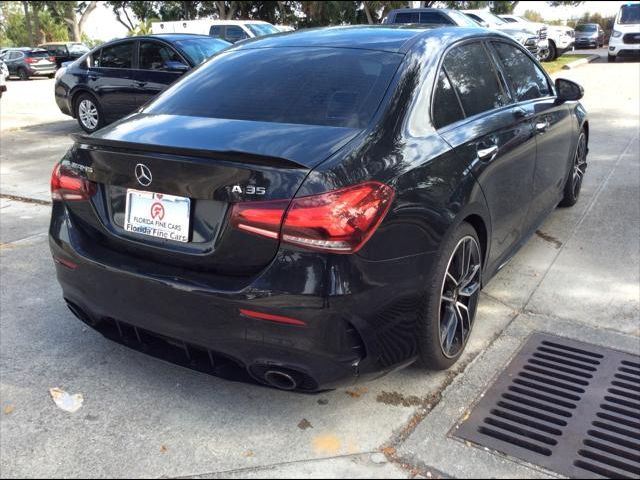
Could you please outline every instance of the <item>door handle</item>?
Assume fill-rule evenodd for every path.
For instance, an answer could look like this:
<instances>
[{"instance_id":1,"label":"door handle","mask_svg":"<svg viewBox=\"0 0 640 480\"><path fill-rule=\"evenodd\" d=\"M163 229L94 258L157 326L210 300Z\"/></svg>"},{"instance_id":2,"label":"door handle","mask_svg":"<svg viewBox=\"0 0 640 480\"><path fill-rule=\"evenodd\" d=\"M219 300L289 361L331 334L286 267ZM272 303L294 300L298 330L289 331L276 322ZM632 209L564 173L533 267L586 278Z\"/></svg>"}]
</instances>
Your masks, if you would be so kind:
<instances>
[{"instance_id":1,"label":"door handle","mask_svg":"<svg viewBox=\"0 0 640 480\"><path fill-rule=\"evenodd\" d=\"M97 80L99 76L91 74L87 76L89 77L88 78L93 81Z\"/></svg>"},{"instance_id":2,"label":"door handle","mask_svg":"<svg viewBox=\"0 0 640 480\"><path fill-rule=\"evenodd\" d=\"M143 87L147 85L148 82L138 81L136 81L135 84L135 86L139 87Z\"/></svg>"},{"instance_id":3,"label":"door handle","mask_svg":"<svg viewBox=\"0 0 640 480\"><path fill-rule=\"evenodd\" d=\"M485 148L480 148L477 150L477 154L479 159L485 161L489 161L493 159L497 153L499 149L499 147L495 144Z\"/></svg>"},{"instance_id":4,"label":"door handle","mask_svg":"<svg viewBox=\"0 0 640 480\"><path fill-rule=\"evenodd\" d=\"M536 122L535 126L536 130L536 132L542 134L546 132L550 124L548 119L543 120L545 121L540 122Z\"/></svg>"}]
</instances>

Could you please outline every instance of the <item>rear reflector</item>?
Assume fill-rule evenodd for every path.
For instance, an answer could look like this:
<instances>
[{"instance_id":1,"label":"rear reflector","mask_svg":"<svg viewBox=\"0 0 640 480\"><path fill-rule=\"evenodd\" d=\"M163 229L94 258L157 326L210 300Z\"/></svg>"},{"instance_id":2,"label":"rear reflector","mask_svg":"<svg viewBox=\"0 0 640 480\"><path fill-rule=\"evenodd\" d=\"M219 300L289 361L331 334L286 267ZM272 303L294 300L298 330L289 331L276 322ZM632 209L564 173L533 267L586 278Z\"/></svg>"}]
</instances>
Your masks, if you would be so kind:
<instances>
[{"instance_id":1,"label":"rear reflector","mask_svg":"<svg viewBox=\"0 0 640 480\"><path fill-rule=\"evenodd\" d=\"M61 257L54 256L54 261L59 264L69 269L74 270L77 268L77 264L69 260L65 259Z\"/></svg>"},{"instance_id":2,"label":"rear reflector","mask_svg":"<svg viewBox=\"0 0 640 480\"><path fill-rule=\"evenodd\" d=\"M378 182L367 182L361 184L317 195L296 198L290 201L247 202L236 204L232 210L231 222L234 227L248 232L315 250L339 253L355 253L362 247L375 231L389 209L394 196L393 188Z\"/></svg>"},{"instance_id":3,"label":"rear reflector","mask_svg":"<svg viewBox=\"0 0 640 480\"><path fill-rule=\"evenodd\" d=\"M244 309L240 309L240 314L248 317L280 323L292 325L304 326L307 324L303 321L283 316L270 314Z\"/></svg>"},{"instance_id":4,"label":"rear reflector","mask_svg":"<svg viewBox=\"0 0 640 480\"><path fill-rule=\"evenodd\" d=\"M58 163L54 168L51 179L51 193L53 201L76 201L87 200L95 194L97 189L96 184L80 176L66 167L62 163Z\"/></svg>"}]
</instances>

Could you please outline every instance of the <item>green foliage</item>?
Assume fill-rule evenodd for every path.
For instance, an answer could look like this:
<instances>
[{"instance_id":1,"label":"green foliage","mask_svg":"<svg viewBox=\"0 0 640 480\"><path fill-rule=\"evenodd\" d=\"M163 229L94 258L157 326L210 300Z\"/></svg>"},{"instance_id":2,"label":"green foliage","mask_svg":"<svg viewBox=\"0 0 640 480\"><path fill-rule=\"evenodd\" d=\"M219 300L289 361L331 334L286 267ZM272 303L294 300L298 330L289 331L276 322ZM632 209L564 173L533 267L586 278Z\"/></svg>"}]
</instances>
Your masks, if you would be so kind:
<instances>
[{"instance_id":1,"label":"green foliage","mask_svg":"<svg viewBox=\"0 0 640 480\"><path fill-rule=\"evenodd\" d=\"M545 22L541 14L536 11L527 9L529 10L525 11L523 16L529 20L540 23L545 23Z\"/></svg>"}]
</instances>

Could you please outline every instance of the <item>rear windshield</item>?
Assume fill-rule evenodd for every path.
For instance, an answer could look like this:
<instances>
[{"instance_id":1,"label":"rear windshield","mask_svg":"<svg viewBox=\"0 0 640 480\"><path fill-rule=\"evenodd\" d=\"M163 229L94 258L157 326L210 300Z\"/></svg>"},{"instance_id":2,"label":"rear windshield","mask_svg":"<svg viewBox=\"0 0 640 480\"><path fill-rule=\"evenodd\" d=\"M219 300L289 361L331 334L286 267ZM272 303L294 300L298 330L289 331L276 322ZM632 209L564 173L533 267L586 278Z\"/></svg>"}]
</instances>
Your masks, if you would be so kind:
<instances>
[{"instance_id":1,"label":"rear windshield","mask_svg":"<svg viewBox=\"0 0 640 480\"><path fill-rule=\"evenodd\" d=\"M203 62L216 53L232 44L230 43L218 38L193 38L195 39L179 40L175 42L176 46L193 61L194 65L197 65Z\"/></svg>"},{"instance_id":2,"label":"rear windshield","mask_svg":"<svg viewBox=\"0 0 640 480\"><path fill-rule=\"evenodd\" d=\"M73 44L69 44L68 47L69 52L73 54L83 54L89 51L89 49L86 45L79 43L75 43Z\"/></svg>"},{"instance_id":3,"label":"rear windshield","mask_svg":"<svg viewBox=\"0 0 640 480\"><path fill-rule=\"evenodd\" d=\"M144 110L148 113L285 123L361 128L368 124L379 106L389 84L402 59L402 55L384 52L352 49L308 48L243 49L220 54L166 91Z\"/></svg>"},{"instance_id":4,"label":"rear windshield","mask_svg":"<svg viewBox=\"0 0 640 480\"><path fill-rule=\"evenodd\" d=\"M632 4L630 5L625 5L621 7L620 14L619 24L640 24L640 4Z\"/></svg>"},{"instance_id":5,"label":"rear windshield","mask_svg":"<svg viewBox=\"0 0 640 480\"><path fill-rule=\"evenodd\" d=\"M277 33L279 33L279 30L271 24L253 24L249 23L245 25L256 37L261 36Z\"/></svg>"},{"instance_id":6,"label":"rear windshield","mask_svg":"<svg viewBox=\"0 0 640 480\"><path fill-rule=\"evenodd\" d=\"M31 57L40 58L49 57L50 55L48 51L46 50L36 50L38 51L34 51L26 52L26 56Z\"/></svg>"},{"instance_id":7,"label":"rear windshield","mask_svg":"<svg viewBox=\"0 0 640 480\"><path fill-rule=\"evenodd\" d=\"M576 26L575 30L579 32L593 32L597 30L597 26L595 25L580 25Z\"/></svg>"}]
</instances>

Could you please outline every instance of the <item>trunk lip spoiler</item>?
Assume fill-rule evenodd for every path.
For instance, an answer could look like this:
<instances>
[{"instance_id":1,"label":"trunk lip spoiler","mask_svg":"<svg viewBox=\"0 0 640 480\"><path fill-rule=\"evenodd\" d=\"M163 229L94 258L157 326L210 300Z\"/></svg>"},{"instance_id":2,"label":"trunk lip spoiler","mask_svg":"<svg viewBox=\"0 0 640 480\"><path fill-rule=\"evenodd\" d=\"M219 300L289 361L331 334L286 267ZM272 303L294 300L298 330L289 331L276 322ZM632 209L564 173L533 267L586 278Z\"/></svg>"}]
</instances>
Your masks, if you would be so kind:
<instances>
[{"instance_id":1,"label":"trunk lip spoiler","mask_svg":"<svg viewBox=\"0 0 640 480\"><path fill-rule=\"evenodd\" d=\"M178 147L124 141L99 138L80 133L72 133L69 137L81 148L92 147L126 151L126 153L146 152L150 153L176 155L231 162L235 163L240 162L259 166L310 171L312 168L286 158L270 156L248 152L236 151L224 151Z\"/></svg>"}]
</instances>

